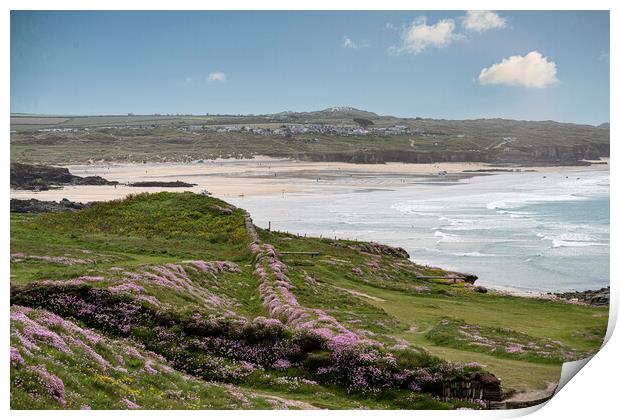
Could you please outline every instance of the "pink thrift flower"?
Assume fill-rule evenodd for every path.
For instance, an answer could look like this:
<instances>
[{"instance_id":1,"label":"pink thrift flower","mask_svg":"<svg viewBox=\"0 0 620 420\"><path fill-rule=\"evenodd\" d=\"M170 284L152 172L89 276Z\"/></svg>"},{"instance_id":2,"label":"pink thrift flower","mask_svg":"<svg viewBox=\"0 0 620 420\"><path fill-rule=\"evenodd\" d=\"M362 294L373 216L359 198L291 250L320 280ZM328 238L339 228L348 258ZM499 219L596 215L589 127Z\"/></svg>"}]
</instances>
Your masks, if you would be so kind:
<instances>
[{"instance_id":1,"label":"pink thrift flower","mask_svg":"<svg viewBox=\"0 0 620 420\"><path fill-rule=\"evenodd\" d=\"M289 368L292 366L291 362L285 359L278 359L273 363L273 367L279 370L284 370Z\"/></svg>"},{"instance_id":2,"label":"pink thrift flower","mask_svg":"<svg viewBox=\"0 0 620 420\"><path fill-rule=\"evenodd\" d=\"M25 364L25 362L18 349L14 347L10 346L10 357L11 363L12 365L16 365Z\"/></svg>"},{"instance_id":3,"label":"pink thrift flower","mask_svg":"<svg viewBox=\"0 0 620 420\"><path fill-rule=\"evenodd\" d=\"M139 409L142 407L127 399L123 399L122 401L126 406L129 409Z\"/></svg>"}]
</instances>

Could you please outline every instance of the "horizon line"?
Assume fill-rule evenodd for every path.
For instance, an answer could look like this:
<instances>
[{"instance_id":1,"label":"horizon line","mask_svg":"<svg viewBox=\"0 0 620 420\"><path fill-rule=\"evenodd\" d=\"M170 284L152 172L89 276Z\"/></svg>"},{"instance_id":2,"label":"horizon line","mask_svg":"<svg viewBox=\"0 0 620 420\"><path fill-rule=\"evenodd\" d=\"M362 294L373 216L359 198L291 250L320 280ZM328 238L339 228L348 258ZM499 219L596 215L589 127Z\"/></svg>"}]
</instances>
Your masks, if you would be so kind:
<instances>
[{"instance_id":1,"label":"horizon line","mask_svg":"<svg viewBox=\"0 0 620 420\"><path fill-rule=\"evenodd\" d=\"M10 112L10 117L17 116L60 117L70 118L91 117L195 117L224 117L228 116L237 117L249 117L272 116L277 114L290 113L298 114L319 112L326 111L336 107L329 107L323 109L308 111L294 111L290 110L267 113L251 113L245 114L221 113L207 113L203 114L197 113L136 113L129 112L123 113L97 113L93 114L47 113ZM597 124L593 123L554 120L550 119L538 120L498 117L455 118L455 119L436 117L410 116L383 115L375 112L353 107L346 107L342 106L342 108L376 114L380 118L414 119L431 120L458 121L493 120L500 120L524 122L551 122L563 124L586 125L596 127L606 124L610 124L610 120L603 121Z\"/></svg>"}]
</instances>

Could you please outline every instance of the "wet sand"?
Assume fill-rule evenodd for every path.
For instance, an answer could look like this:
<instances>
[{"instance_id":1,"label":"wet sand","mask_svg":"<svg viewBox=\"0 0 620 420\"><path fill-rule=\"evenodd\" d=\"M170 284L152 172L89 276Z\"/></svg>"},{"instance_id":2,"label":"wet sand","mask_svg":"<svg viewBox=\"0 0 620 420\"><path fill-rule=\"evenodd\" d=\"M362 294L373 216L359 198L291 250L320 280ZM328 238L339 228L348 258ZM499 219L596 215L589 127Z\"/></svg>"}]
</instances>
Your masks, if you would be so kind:
<instances>
[{"instance_id":1,"label":"wet sand","mask_svg":"<svg viewBox=\"0 0 620 420\"><path fill-rule=\"evenodd\" d=\"M466 177L491 175L493 168L502 171L509 169L526 171L549 172L587 169L587 167L522 167L516 168L500 167L478 162L466 162L423 164L394 163L380 164L357 164L334 162L308 162L259 156L252 160L221 159L196 163L98 163L90 165L72 165L68 167L72 174L80 176L98 175L121 184L140 181L182 181L198 185L190 188L173 188L159 187L147 188L122 186L71 186L40 192L11 190L11 198L33 198L58 201L63 198L82 202L111 200L142 192L175 191L190 191L198 193L207 190L217 197L223 198L264 195L282 195L298 192L324 192L328 190L363 190L392 189L420 183L446 185ZM609 164L607 163L590 166L594 169L601 169Z\"/></svg>"}]
</instances>

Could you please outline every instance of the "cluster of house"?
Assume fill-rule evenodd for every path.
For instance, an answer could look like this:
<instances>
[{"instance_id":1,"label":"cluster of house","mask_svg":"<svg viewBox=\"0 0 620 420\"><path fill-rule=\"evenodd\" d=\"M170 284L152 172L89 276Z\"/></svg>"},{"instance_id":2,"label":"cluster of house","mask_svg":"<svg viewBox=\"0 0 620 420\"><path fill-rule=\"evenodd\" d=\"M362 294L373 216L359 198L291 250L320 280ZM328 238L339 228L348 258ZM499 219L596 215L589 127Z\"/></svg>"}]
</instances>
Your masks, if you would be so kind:
<instances>
[{"instance_id":1,"label":"cluster of house","mask_svg":"<svg viewBox=\"0 0 620 420\"><path fill-rule=\"evenodd\" d=\"M433 138L447 135L446 133L430 132L418 128L414 128L404 125L395 125L387 127L368 127L310 123L298 123L296 124L283 124L277 127L267 127L238 125L184 125L176 128L176 130L185 132L238 133L246 133L261 136L279 136L290 138L296 135L307 134L338 136L363 136L368 135L388 137L402 135L414 135ZM147 130L162 127L158 124L128 125L99 126L91 130L99 130L122 129L129 130ZM89 128L65 127L67 128L42 128L36 131L43 132L68 132L89 131ZM504 143L510 142L513 138L504 138ZM463 133L456 136L462 139Z\"/></svg>"},{"instance_id":2,"label":"cluster of house","mask_svg":"<svg viewBox=\"0 0 620 420\"><path fill-rule=\"evenodd\" d=\"M104 130L125 129L134 130L153 129L159 127L156 125L119 125L115 126L99 126L91 129L95 130ZM69 132L90 131L91 128L85 127L67 127L63 128L43 128L35 130L38 132Z\"/></svg>"},{"instance_id":3,"label":"cluster of house","mask_svg":"<svg viewBox=\"0 0 620 420\"><path fill-rule=\"evenodd\" d=\"M39 132L75 132L79 131L79 129L75 128L44 128L36 130Z\"/></svg>"},{"instance_id":4,"label":"cluster of house","mask_svg":"<svg viewBox=\"0 0 620 420\"><path fill-rule=\"evenodd\" d=\"M373 127L365 128L353 126L348 126L324 124L286 124L276 128L244 126L240 125L215 126L190 125L177 128L180 131L205 132L229 133L240 132L264 136L279 136L290 137L294 135L305 134L315 134L345 136L367 135L369 134L386 136L403 135L411 134L415 132L408 127L403 125L396 125L388 127L377 128Z\"/></svg>"}]
</instances>

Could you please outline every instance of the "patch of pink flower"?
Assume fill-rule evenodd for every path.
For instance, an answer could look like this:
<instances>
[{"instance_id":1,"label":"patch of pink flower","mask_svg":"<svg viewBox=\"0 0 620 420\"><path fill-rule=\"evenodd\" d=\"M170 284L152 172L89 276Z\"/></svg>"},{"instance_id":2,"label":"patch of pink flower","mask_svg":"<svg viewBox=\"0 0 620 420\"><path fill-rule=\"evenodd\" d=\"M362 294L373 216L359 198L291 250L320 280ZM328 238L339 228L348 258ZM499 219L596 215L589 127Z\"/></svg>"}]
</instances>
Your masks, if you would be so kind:
<instances>
[{"instance_id":1,"label":"patch of pink flower","mask_svg":"<svg viewBox=\"0 0 620 420\"><path fill-rule=\"evenodd\" d=\"M49 395L58 401L62 406L66 406L65 394L65 390L63 381L57 376L49 372L45 366L39 365L40 366L29 367L29 369L37 375L39 379L40 384L45 388Z\"/></svg>"},{"instance_id":2,"label":"patch of pink flower","mask_svg":"<svg viewBox=\"0 0 620 420\"><path fill-rule=\"evenodd\" d=\"M18 349L12 346L10 348L10 360L12 365L21 365L25 364L25 362Z\"/></svg>"},{"instance_id":3,"label":"patch of pink flower","mask_svg":"<svg viewBox=\"0 0 620 420\"><path fill-rule=\"evenodd\" d=\"M515 353L521 353L523 350L523 346L519 344L515 343L511 343L505 347L505 351L508 353L514 354Z\"/></svg>"},{"instance_id":4,"label":"patch of pink flower","mask_svg":"<svg viewBox=\"0 0 620 420\"><path fill-rule=\"evenodd\" d=\"M281 370L285 370L291 367L292 366L291 362L285 359L278 359L273 363L273 367L276 369Z\"/></svg>"},{"instance_id":5,"label":"patch of pink flower","mask_svg":"<svg viewBox=\"0 0 620 420\"><path fill-rule=\"evenodd\" d=\"M127 409L139 409L142 407L132 401L127 399L123 399L122 401L125 405Z\"/></svg>"},{"instance_id":6,"label":"patch of pink flower","mask_svg":"<svg viewBox=\"0 0 620 420\"><path fill-rule=\"evenodd\" d=\"M268 308L270 316L282 320L289 326L294 328L311 330L318 335L330 341L337 340L332 344L337 347L357 344L360 340L358 335L350 331L333 317L320 310L306 308L301 305L292 291L294 287L288 280L286 274L287 266L279 260L273 246L269 244L262 244L252 243L251 250L255 253L256 259L255 273L260 279L259 293L263 304Z\"/></svg>"},{"instance_id":7,"label":"patch of pink flower","mask_svg":"<svg viewBox=\"0 0 620 420\"><path fill-rule=\"evenodd\" d=\"M123 283L119 285L108 288L109 291L113 293L126 293L130 292L137 293L141 293L145 292L145 288L132 282L126 282L128 283Z\"/></svg>"},{"instance_id":8,"label":"patch of pink flower","mask_svg":"<svg viewBox=\"0 0 620 420\"><path fill-rule=\"evenodd\" d=\"M361 268L357 267L354 267L351 269L352 273L356 274L358 276L363 276L364 273L363 272Z\"/></svg>"},{"instance_id":9,"label":"patch of pink flower","mask_svg":"<svg viewBox=\"0 0 620 420\"><path fill-rule=\"evenodd\" d=\"M17 311L11 311L10 319L14 322L18 322L22 324L23 328L22 332L24 337L30 342L36 341L40 341L65 353L71 354L72 352L63 339L55 332L48 329L27 316L25 313Z\"/></svg>"},{"instance_id":10,"label":"patch of pink flower","mask_svg":"<svg viewBox=\"0 0 620 420\"><path fill-rule=\"evenodd\" d=\"M77 258L73 258L62 256L46 256L30 255L26 255L23 253L12 253L11 258L19 260L21 259L30 260L37 260L49 262L64 265L89 264L93 262L92 260L81 259Z\"/></svg>"}]
</instances>

